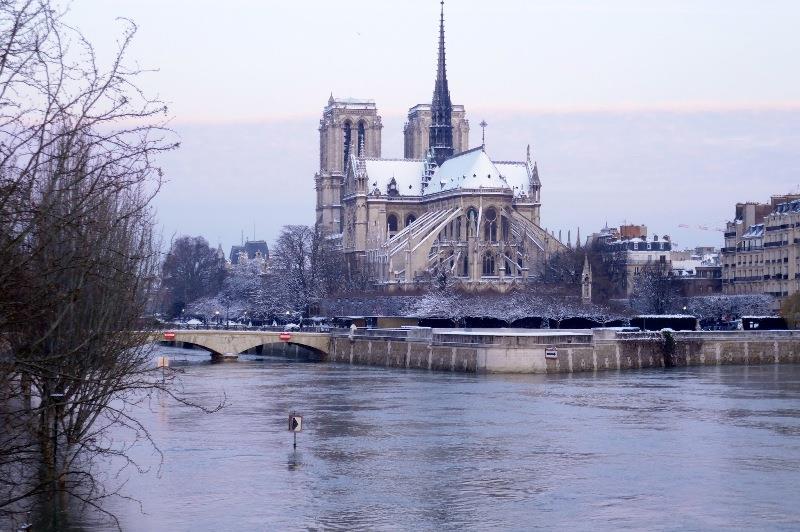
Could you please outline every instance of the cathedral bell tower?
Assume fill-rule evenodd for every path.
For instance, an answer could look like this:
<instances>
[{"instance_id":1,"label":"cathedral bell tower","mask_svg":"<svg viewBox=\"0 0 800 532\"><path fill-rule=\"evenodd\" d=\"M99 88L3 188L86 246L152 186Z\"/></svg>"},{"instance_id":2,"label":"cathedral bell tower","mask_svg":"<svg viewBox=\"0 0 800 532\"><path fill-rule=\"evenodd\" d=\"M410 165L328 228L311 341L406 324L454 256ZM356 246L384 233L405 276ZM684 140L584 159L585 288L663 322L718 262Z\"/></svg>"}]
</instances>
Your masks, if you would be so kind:
<instances>
[{"instance_id":1,"label":"cathedral bell tower","mask_svg":"<svg viewBox=\"0 0 800 532\"><path fill-rule=\"evenodd\" d=\"M453 107L451 102L446 72L444 25L443 5L445 0L441 0L441 7L437 74L431 107L430 146L436 162L439 166L454 153L453 140L452 111Z\"/></svg>"},{"instance_id":2,"label":"cathedral bell tower","mask_svg":"<svg viewBox=\"0 0 800 532\"><path fill-rule=\"evenodd\" d=\"M316 224L329 234L340 234L343 229L343 220L341 202L344 176L351 155L370 158L379 158L381 154L381 131L383 126L374 101L353 99L337 99L331 95L323 112L319 127L320 139L320 170L315 176L315 186L317 194Z\"/></svg>"}]
</instances>

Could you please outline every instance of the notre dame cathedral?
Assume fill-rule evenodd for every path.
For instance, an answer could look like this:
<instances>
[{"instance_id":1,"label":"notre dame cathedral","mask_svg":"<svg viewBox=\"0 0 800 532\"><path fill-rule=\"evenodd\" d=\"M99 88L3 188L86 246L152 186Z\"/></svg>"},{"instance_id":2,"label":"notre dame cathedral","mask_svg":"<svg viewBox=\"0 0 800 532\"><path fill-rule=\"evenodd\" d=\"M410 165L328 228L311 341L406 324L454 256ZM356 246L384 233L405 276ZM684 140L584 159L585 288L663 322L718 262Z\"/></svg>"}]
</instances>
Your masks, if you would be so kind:
<instances>
[{"instance_id":1,"label":"notre dame cathedral","mask_svg":"<svg viewBox=\"0 0 800 532\"><path fill-rule=\"evenodd\" d=\"M329 237L339 242L351 268L366 272L376 284L389 288L408 288L445 277L459 280L467 290L488 286L501 290L540 274L549 255L562 250L565 246L540 227L540 178L529 147L524 161L492 161L482 145L469 149L469 125L463 105L452 105L446 75L443 1L442 0L438 46L438 66L432 102L411 107L404 129L404 159L381 159L381 119L374 101L330 97L320 122L320 169L315 178L317 196L316 223Z\"/></svg>"}]
</instances>

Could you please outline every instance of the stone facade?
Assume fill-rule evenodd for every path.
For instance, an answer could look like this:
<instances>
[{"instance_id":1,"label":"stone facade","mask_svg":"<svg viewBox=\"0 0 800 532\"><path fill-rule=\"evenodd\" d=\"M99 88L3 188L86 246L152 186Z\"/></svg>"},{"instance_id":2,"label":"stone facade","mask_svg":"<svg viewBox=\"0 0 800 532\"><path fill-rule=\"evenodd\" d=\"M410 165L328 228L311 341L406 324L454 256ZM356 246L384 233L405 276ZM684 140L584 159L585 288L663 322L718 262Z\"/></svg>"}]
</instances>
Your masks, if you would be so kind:
<instances>
[{"instance_id":1,"label":"stone facade","mask_svg":"<svg viewBox=\"0 0 800 532\"><path fill-rule=\"evenodd\" d=\"M404 158L409 159L424 159L429 149L429 131L431 124L431 104L420 104L409 109L407 122L404 127ZM453 142L454 153L457 154L469 150L469 122L466 118L466 113L463 105L452 105Z\"/></svg>"},{"instance_id":2,"label":"stone facade","mask_svg":"<svg viewBox=\"0 0 800 532\"><path fill-rule=\"evenodd\" d=\"M737 203L734 220L726 224L725 246L722 250L722 289L725 294L766 294L776 297L776 310L782 300L800 290L800 195L781 195L772 197L769 204Z\"/></svg>"},{"instance_id":3,"label":"stone facade","mask_svg":"<svg viewBox=\"0 0 800 532\"><path fill-rule=\"evenodd\" d=\"M342 184L346 163L352 155L360 157L381 157L381 131L383 126L374 101L350 99L334 99L331 94L319 124L320 146L319 162L320 170L315 176L315 185L317 197L316 222L321 228L330 234L342 233L342 211L341 198Z\"/></svg>"},{"instance_id":4,"label":"stone facade","mask_svg":"<svg viewBox=\"0 0 800 532\"><path fill-rule=\"evenodd\" d=\"M573 373L586 371L619 370L690 366L786 364L800 363L800 331L731 332L701 331L671 332L675 347L669 348L661 332L623 332L611 329L543 331L459 330L421 329L412 330L376 330L367 335L360 334L351 337L337 336L332 338L328 361L345 363L438 371L448 371L472 373ZM396 334L401 332L409 335L404 338Z\"/></svg>"},{"instance_id":5,"label":"stone facade","mask_svg":"<svg viewBox=\"0 0 800 532\"><path fill-rule=\"evenodd\" d=\"M526 158L515 161L492 161L482 146L468 150L469 127L464 106L451 104L446 74L444 42L444 12L440 23L437 73L432 103L411 107L405 127L405 159L381 159L381 119L374 101L330 98L320 121L320 171L316 174L317 206L316 224L340 244L352 270L365 271L376 284L392 287L407 288L437 279L456 279L469 287L490 286L506 288L542 271L548 256L564 249L564 245L540 227L541 187L538 170L528 147Z\"/></svg>"}]
</instances>

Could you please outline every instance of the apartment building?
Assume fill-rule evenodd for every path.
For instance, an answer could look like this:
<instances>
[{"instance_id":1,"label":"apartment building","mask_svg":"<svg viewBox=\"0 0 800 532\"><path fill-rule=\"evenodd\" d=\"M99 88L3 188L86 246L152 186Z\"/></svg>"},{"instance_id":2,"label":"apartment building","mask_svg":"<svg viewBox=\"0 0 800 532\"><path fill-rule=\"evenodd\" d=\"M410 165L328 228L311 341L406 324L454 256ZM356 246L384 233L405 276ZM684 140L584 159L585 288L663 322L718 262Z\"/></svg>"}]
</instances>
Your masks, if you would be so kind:
<instances>
[{"instance_id":1,"label":"apartment building","mask_svg":"<svg viewBox=\"0 0 800 532\"><path fill-rule=\"evenodd\" d=\"M800 290L800 194L772 196L770 203L737 203L734 220L726 223L725 244L722 250L722 271L723 293L732 295L745 294L767 294L778 298L776 309L782 299Z\"/></svg>"}]
</instances>

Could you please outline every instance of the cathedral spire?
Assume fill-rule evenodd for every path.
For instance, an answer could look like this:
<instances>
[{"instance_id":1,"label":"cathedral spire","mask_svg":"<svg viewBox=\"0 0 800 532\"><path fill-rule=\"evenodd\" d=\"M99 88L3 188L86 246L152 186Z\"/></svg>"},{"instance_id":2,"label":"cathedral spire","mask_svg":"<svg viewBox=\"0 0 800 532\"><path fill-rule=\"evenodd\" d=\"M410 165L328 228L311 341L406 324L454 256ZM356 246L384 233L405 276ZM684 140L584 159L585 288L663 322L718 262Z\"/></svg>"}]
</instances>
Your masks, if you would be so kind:
<instances>
[{"instance_id":1,"label":"cathedral spire","mask_svg":"<svg viewBox=\"0 0 800 532\"><path fill-rule=\"evenodd\" d=\"M444 25L444 0L441 0L441 6L437 74L431 108L430 147L433 151L437 165L441 165L446 159L453 155L452 128L452 108L446 72Z\"/></svg>"}]
</instances>

